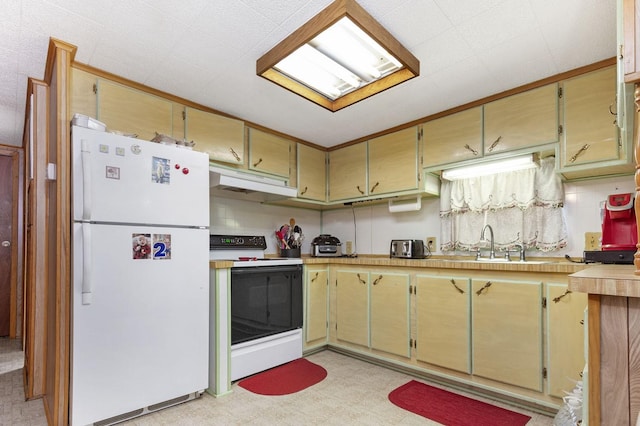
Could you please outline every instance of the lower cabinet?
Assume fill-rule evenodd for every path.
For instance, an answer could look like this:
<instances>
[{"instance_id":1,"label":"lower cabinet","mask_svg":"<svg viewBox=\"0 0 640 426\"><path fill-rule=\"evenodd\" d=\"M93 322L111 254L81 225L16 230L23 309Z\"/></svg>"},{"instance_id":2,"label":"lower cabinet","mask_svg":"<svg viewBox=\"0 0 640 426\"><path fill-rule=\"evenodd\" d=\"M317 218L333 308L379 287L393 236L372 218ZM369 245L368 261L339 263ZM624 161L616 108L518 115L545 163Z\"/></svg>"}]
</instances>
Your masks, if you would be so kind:
<instances>
[{"instance_id":1,"label":"lower cabinet","mask_svg":"<svg viewBox=\"0 0 640 426\"><path fill-rule=\"evenodd\" d=\"M470 330L470 279L466 277L448 277L417 274L415 283L416 325L416 360L466 373L471 373Z\"/></svg>"},{"instance_id":2,"label":"lower cabinet","mask_svg":"<svg viewBox=\"0 0 640 426\"><path fill-rule=\"evenodd\" d=\"M369 273L366 271L341 271L336 271L336 296L335 300L336 320L336 337L338 341L342 341L366 347L369 347L369 327L368 304Z\"/></svg>"},{"instance_id":3,"label":"lower cabinet","mask_svg":"<svg viewBox=\"0 0 640 426\"><path fill-rule=\"evenodd\" d=\"M388 267L332 264L327 267L329 279L328 295L320 290L316 295L321 301L316 310L324 309L328 297L329 327L327 336L320 325L314 328L311 313L316 302L307 301L308 311L307 341L324 342L331 346L424 373L460 382L462 386L474 386L504 394L506 398L522 396L522 402L535 402L549 408L549 413L556 412L562 402L561 398L573 389L585 364L583 341L584 331L582 321L587 301L583 294L567 292L567 275L561 273L472 270L410 267ZM307 275L308 287L314 277L321 279L326 271L309 268ZM319 331L317 335L311 335L312 327ZM308 297L316 290L309 288Z\"/></svg>"},{"instance_id":4,"label":"lower cabinet","mask_svg":"<svg viewBox=\"0 0 640 426\"><path fill-rule=\"evenodd\" d=\"M580 377L586 361L584 354L584 312L587 305L587 294L568 291L567 283L547 283L545 295L547 302L546 317L546 353L548 370L547 393L560 398L564 396L574 388Z\"/></svg>"},{"instance_id":5,"label":"lower cabinet","mask_svg":"<svg viewBox=\"0 0 640 426\"><path fill-rule=\"evenodd\" d=\"M410 320L409 316L410 296L409 292L410 280L409 274L368 271L356 271L338 270L336 274L336 340L341 341L408 358L410 357Z\"/></svg>"},{"instance_id":6,"label":"lower cabinet","mask_svg":"<svg viewBox=\"0 0 640 426\"><path fill-rule=\"evenodd\" d=\"M371 272L370 285L370 318L371 348L376 350L410 358L410 320L409 316L410 296L409 290L410 282L410 274L382 272L384 273Z\"/></svg>"},{"instance_id":7,"label":"lower cabinet","mask_svg":"<svg viewBox=\"0 0 640 426\"><path fill-rule=\"evenodd\" d=\"M317 268L307 267L305 273L305 306L304 329L304 348L308 349L314 346L321 345L326 345L328 336L327 332L328 326L328 270L325 268Z\"/></svg>"},{"instance_id":8,"label":"lower cabinet","mask_svg":"<svg viewBox=\"0 0 640 426\"><path fill-rule=\"evenodd\" d=\"M473 365L472 374L483 377L537 391L542 391L543 376L542 365L542 282L483 279L472 279L472 341Z\"/></svg>"}]
</instances>

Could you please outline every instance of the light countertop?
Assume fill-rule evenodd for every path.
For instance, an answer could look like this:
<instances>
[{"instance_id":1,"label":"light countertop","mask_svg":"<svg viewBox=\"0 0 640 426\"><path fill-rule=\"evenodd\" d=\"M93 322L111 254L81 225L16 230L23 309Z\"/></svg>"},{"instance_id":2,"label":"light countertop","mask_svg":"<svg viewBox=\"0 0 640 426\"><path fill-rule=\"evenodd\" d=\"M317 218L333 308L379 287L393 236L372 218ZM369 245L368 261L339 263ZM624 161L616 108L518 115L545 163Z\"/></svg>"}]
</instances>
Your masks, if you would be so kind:
<instances>
[{"instance_id":1,"label":"light countertop","mask_svg":"<svg viewBox=\"0 0 640 426\"><path fill-rule=\"evenodd\" d=\"M435 257L427 259L394 259L381 255L361 255L357 257L318 257L302 256L304 265L339 265L389 267L448 269L458 269L491 271L536 272L570 274L586 269L593 268L594 264L589 265L570 262L560 258L538 258L523 262L515 260L508 262L498 262L476 261L472 258L454 257ZM229 268L233 266L232 261L210 261L210 268Z\"/></svg>"},{"instance_id":2,"label":"light countertop","mask_svg":"<svg viewBox=\"0 0 640 426\"><path fill-rule=\"evenodd\" d=\"M597 265L569 275L569 289L573 291L594 294L628 297L640 297L640 275L635 275L635 265Z\"/></svg>"}]
</instances>

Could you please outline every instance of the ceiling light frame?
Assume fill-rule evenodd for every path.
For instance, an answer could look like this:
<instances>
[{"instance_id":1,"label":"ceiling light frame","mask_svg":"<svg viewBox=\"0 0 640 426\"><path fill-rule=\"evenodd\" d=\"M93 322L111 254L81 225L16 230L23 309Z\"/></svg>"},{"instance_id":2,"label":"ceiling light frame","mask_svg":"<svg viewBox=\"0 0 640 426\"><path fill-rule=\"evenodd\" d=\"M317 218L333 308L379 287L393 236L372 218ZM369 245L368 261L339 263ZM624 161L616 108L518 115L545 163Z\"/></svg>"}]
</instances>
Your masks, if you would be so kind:
<instances>
[{"instance_id":1,"label":"ceiling light frame","mask_svg":"<svg viewBox=\"0 0 640 426\"><path fill-rule=\"evenodd\" d=\"M418 76L420 72L420 64L418 59L412 54L380 24L354 0L336 0L258 59L256 63L256 74L333 112L334 112L374 95L408 80ZM306 85L291 78L285 74L274 69L275 65L340 20L346 17L401 63L401 68L377 80L361 86L335 99L331 99Z\"/></svg>"}]
</instances>

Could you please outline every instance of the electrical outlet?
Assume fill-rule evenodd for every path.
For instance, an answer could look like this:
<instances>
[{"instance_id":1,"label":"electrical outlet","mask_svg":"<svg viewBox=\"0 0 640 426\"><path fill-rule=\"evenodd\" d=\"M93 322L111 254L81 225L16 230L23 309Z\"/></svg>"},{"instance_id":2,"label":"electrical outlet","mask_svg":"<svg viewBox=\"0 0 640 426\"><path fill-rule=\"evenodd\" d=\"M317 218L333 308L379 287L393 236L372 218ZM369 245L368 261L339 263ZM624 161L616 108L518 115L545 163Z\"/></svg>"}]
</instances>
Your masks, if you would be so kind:
<instances>
[{"instance_id":1,"label":"electrical outlet","mask_svg":"<svg viewBox=\"0 0 640 426\"><path fill-rule=\"evenodd\" d=\"M436 251L436 237L427 237L426 240L426 244L429 251L432 252Z\"/></svg>"},{"instance_id":2,"label":"electrical outlet","mask_svg":"<svg viewBox=\"0 0 640 426\"><path fill-rule=\"evenodd\" d=\"M585 232L585 251L597 251L601 250L601 240L602 232Z\"/></svg>"}]
</instances>

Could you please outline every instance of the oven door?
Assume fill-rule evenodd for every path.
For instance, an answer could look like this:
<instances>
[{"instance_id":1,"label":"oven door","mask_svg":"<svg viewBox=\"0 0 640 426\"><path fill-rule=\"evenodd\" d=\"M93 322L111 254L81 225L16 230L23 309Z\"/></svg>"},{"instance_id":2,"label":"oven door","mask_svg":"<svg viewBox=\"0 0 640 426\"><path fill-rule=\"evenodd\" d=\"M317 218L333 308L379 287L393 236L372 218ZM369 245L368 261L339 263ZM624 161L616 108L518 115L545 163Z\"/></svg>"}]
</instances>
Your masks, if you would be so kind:
<instances>
[{"instance_id":1,"label":"oven door","mask_svg":"<svg viewBox=\"0 0 640 426\"><path fill-rule=\"evenodd\" d=\"M284 265L280 266L237 267L231 268L231 341L232 345L302 327L303 306L302 287L302 265Z\"/></svg>"}]
</instances>

